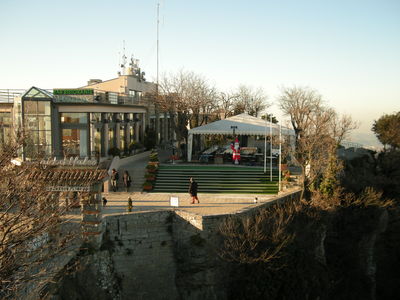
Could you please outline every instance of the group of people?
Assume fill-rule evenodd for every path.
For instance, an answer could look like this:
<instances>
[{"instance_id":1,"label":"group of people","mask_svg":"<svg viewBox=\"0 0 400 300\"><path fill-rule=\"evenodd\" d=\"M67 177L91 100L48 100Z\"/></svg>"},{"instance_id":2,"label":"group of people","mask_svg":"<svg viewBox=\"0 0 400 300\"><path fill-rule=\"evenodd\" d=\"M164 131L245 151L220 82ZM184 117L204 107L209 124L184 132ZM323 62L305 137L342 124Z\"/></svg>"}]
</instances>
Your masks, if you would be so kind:
<instances>
[{"instance_id":1,"label":"group of people","mask_svg":"<svg viewBox=\"0 0 400 300\"><path fill-rule=\"evenodd\" d=\"M112 190L115 192L119 191L118 190L118 188L119 172L114 168L112 169L111 178L111 182ZM132 180L130 176L128 171L125 170L123 174L123 182L126 192L129 192L129 189L132 183Z\"/></svg>"}]
</instances>

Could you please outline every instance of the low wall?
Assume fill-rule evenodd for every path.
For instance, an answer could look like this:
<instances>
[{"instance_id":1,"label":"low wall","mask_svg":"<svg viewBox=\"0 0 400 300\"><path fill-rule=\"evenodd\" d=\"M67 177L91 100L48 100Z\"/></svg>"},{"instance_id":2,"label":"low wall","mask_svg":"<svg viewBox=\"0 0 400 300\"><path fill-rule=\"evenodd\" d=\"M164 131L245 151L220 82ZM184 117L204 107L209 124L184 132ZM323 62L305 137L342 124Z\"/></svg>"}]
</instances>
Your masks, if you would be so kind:
<instances>
[{"instance_id":1,"label":"low wall","mask_svg":"<svg viewBox=\"0 0 400 300\"><path fill-rule=\"evenodd\" d=\"M80 259L83 269L72 276L66 276L58 290L59 299L100 299L227 299L227 292L226 288L230 268L218 255L222 245L219 230L220 223L231 214L205 216L178 210L168 210L139 213L126 213L119 215L107 216L103 218L103 235L101 248L93 253ZM252 214L268 206L300 196L300 190L290 193L281 195L274 200L267 203L262 203L238 212L234 215L244 216Z\"/></svg>"},{"instance_id":2,"label":"low wall","mask_svg":"<svg viewBox=\"0 0 400 300\"><path fill-rule=\"evenodd\" d=\"M219 259L220 240L218 235L219 225L229 214L205 216L178 210L173 211L160 211L110 216L105 217L104 222L105 231L103 239L109 243L111 256L117 276L120 280L123 299L222 299L226 298L224 286L226 279L226 267L224 262ZM251 215L264 208L299 196L299 191L278 196L274 201L259 204L238 212L234 215Z\"/></svg>"}]
</instances>

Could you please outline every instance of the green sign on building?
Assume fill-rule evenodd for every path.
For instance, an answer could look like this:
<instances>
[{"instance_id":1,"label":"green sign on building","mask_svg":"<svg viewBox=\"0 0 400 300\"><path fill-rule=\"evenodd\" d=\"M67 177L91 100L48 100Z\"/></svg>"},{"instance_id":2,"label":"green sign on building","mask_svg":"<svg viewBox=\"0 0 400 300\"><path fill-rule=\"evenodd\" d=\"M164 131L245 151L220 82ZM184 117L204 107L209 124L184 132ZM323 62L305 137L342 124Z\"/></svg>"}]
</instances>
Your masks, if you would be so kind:
<instances>
[{"instance_id":1,"label":"green sign on building","mask_svg":"<svg viewBox=\"0 0 400 300\"><path fill-rule=\"evenodd\" d=\"M56 95L92 95L94 94L94 90L92 89L53 89L53 94Z\"/></svg>"}]
</instances>

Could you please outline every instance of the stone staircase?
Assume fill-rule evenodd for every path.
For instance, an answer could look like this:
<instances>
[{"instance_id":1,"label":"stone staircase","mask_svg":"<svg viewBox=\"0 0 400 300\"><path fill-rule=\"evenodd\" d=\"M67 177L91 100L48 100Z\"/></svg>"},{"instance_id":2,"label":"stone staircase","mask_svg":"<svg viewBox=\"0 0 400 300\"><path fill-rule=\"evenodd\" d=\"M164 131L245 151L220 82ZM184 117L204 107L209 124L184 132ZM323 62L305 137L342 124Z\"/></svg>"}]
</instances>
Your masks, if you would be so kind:
<instances>
[{"instance_id":1,"label":"stone staircase","mask_svg":"<svg viewBox=\"0 0 400 300\"><path fill-rule=\"evenodd\" d=\"M263 168L257 167L231 166L211 166L175 165L160 165L153 190L153 192L167 192L171 193L178 192L188 192L189 181L189 177L193 177L198 183L198 192L201 193L258 194L278 194L278 171L273 169L273 174L272 181L270 181L270 173L269 169L264 175Z\"/></svg>"}]
</instances>

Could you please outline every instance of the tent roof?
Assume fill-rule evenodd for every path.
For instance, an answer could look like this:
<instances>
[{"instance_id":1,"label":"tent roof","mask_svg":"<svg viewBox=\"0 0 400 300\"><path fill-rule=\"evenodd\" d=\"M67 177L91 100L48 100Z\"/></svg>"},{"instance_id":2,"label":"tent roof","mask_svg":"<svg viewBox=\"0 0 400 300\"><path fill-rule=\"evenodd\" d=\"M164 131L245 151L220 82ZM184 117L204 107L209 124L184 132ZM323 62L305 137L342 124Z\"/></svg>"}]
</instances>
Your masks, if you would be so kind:
<instances>
[{"instance_id":1,"label":"tent roof","mask_svg":"<svg viewBox=\"0 0 400 300\"><path fill-rule=\"evenodd\" d=\"M230 126L238 126L235 129L235 134L240 135L259 135L264 136L265 134L270 135L270 126L272 126L272 130L273 134L279 134L279 125L270 123L262 119L251 116L247 114L243 113L226 119L217 121L198 127L189 130L189 134L223 134L227 135L233 133L233 128ZM282 134L287 135L294 135L294 131L286 127L282 126Z\"/></svg>"}]
</instances>

